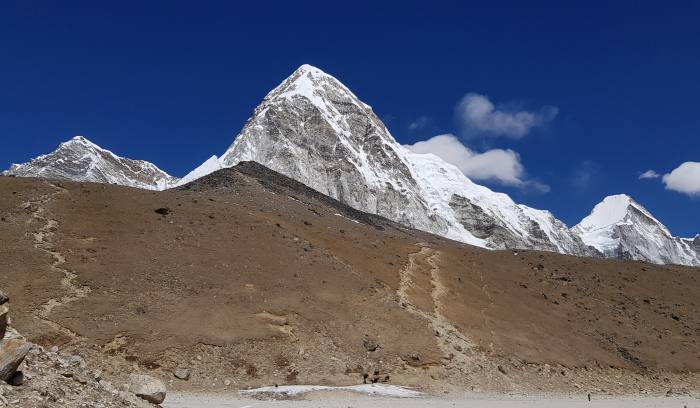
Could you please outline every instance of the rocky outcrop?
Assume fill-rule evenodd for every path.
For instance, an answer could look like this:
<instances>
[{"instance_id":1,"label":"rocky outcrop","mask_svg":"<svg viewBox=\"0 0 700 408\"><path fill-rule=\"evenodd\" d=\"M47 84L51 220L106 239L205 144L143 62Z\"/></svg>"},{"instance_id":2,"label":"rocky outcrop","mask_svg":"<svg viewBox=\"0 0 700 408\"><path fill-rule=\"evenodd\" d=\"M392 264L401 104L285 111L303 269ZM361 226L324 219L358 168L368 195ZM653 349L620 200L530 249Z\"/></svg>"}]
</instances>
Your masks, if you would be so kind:
<instances>
[{"instance_id":1,"label":"rocky outcrop","mask_svg":"<svg viewBox=\"0 0 700 408\"><path fill-rule=\"evenodd\" d=\"M77 136L59 145L57 149L51 153L37 157L29 162L21 164L14 164L2 175L12 175L22 177L39 177L55 179L115 184L139 188L155 190L162 190L177 182L178 179L169 175L151 163L140 160L136 160L120 157L111 152L100 147L81 136Z\"/></svg>"}]
</instances>

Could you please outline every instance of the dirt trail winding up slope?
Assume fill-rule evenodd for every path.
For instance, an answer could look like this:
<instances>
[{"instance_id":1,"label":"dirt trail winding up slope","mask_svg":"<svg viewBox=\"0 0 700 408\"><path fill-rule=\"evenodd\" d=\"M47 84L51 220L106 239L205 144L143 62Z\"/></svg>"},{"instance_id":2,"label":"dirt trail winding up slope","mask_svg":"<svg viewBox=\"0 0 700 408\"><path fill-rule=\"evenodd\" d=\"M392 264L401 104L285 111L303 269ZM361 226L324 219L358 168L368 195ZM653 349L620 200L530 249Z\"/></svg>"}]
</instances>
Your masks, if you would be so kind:
<instances>
[{"instance_id":1,"label":"dirt trail winding up slope","mask_svg":"<svg viewBox=\"0 0 700 408\"><path fill-rule=\"evenodd\" d=\"M67 190L59 185L52 183L47 183L56 191L44 195L35 200L23 203L22 208L30 209L32 220L41 226L37 232L32 233L35 248L51 256L52 261L49 268L62 275L61 285L65 293L59 297L51 298L37 309L36 316L56 330L75 338L79 337L76 333L54 321L50 317L54 309L70 304L87 296L91 290L88 286L79 286L75 285L76 273L62 267L66 262L65 256L53 241L54 237L59 226L59 222L52 218L48 207L57 195L68 194Z\"/></svg>"}]
</instances>

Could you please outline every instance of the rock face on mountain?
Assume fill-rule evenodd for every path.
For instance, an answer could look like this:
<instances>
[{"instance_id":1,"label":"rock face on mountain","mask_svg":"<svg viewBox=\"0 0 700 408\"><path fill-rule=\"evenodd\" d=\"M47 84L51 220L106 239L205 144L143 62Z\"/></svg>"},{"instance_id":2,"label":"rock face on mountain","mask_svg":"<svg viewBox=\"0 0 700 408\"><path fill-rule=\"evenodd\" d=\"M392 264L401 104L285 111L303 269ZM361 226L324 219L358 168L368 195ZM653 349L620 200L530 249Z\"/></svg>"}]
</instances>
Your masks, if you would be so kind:
<instances>
[{"instance_id":1,"label":"rock face on mountain","mask_svg":"<svg viewBox=\"0 0 700 408\"><path fill-rule=\"evenodd\" d=\"M1 174L6 175L13 175L21 177L39 177L68 180L107 183L154 190L162 190L175 183L178 179L169 175L151 163L144 161L120 157L100 147L81 136L77 136L61 144L54 152L40 156L27 163L12 165L10 169Z\"/></svg>"},{"instance_id":2,"label":"rock face on mountain","mask_svg":"<svg viewBox=\"0 0 700 408\"><path fill-rule=\"evenodd\" d=\"M627 195L622 194L607 197L593 209L592 213L575 226L572 230L581 236L582 240L587 244L595 248L607 257L626 259L639 260L660 264L681 264L695 266L700 265L700 240L697 236L694 240L674 237L664 225L653 217L646 209Z\"/></svg>"},{"instance_id":3,"label":"rock face on mountain","mask_svg":"<svg viewBox=\"0 0 700 408\"><path fill-rule=\"evenodd\" d=\"M377 116L348 89L334 78L311 66L304 65L265 97L246 124L234 143L220 159L223 166L230 167L242 161L256 161L355 208L381 215L406 225L443 234L447 231L447 223L430 210L408 165L402 156L400 147Z\"/></svg>"},{"instance_id":4,"label":"rock face on mountain","mask_svg":"<svg viewBox=\"0 0 700 408\"><path fill-rule=\"evenodd\" d=\"M591 255L595 253L550 213L515 204L509 197L473 183L456 168L434 155L413 153L397 143L386 127L368 105L359 100L349 89L333 77L312 66L303 65L264 98L231 146L218 160L219 166L229 167L243 161L255 161L299 181L356 209L380 215L402 224L471 244L492 248L527 248L548 250L579 255ZM216 168L210 163L199 167Z\"/></svg>"}]
</instances>

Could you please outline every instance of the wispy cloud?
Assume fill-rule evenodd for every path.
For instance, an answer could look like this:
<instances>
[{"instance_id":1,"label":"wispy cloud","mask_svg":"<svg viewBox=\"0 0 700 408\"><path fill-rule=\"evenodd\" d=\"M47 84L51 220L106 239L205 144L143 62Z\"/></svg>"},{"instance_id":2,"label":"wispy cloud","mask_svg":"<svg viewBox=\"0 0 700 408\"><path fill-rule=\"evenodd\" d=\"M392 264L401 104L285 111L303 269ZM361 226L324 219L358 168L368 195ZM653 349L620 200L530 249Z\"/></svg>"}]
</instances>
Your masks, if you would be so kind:
<instances>
[{"instance_id":1,"label":"wispy cloud","mask_svg":"<svg viewBox=\"0 0 700 408\"><path fill-rule=\"evenodd\" d=\"M479 153L474 151L463 144L458 138L451 134L446 134L433 137L425 141L421 141L405 147L416 153L431 153L456 166L468 177L475 180L496 182L504 185L515 186L521 188L528 188L542 192L550 192L550 187L535 180L526 179L526 174L518 153L509 149L494 149Z\"/></svg>"},{"instance_id":2,"label":"wispy cloud","mask_svg":"<svg viewBox=\"0 0 700 408\"><path fill-rule=\"evenodd\" d=\"M579 190L585 190L599 177L601 170L600 165L590 160L585 160L578 165L573 171L571 175L571 182L574 187Z\"/></svg>"},{"instance_id":3,"label":"wispy cloud","mask_svg":"<svg viewBox=\"0 0 700 408\"><path fill-rule=\"evenodd\" d=\"M558 108L553 106L544 106L537 111L515 110L508 110L494 105L487 96L475 93L468 93L456 107L456 111L466 136L502 136L517 139L524 137L534 128L543 126L555 118L558 113Z\"/></svg>"},{"instance_id":4,"label":"wispy cloud","mask_svg":"<svg viewBox=\"0 0 700 408\"><path fill-rule=\"evenodd\" d=\"M660 177L662 176L655 171L650 169L640 175L639 178L640 180L645 179L655 179Z\"/></svg>"},{"instance_id":5,"label":"wispy cloud","mask_svg":"<svg viewBox=\"0 0 700 408\"><path fill-rule=\"evenodd\" d=\"M431 123L431 119L429 117L425 116L421 116L409 124L408 129L412 131L423 129Z\"/></svg>"},{"instance_id":6,"label":"wispy cloud","mask_svg":"<svg viewBox=\"0 0 700 408\"><path fill-rule=\"evenodd\" d=\"M700 162L685 162L675 169L670 173L664 175L662 179L666 189L689 195L690 196L700 196Z\"/></svg>"}]
</instances>

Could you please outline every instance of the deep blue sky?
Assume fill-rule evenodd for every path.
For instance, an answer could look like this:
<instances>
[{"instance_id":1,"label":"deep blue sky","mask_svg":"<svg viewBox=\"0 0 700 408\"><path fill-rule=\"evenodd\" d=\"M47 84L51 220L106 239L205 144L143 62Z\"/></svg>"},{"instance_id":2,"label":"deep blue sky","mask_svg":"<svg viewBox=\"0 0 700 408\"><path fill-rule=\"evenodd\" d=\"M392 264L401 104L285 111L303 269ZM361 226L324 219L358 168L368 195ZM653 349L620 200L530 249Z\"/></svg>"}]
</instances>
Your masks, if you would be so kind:
<instances>
[{"instance_id":1,"label":"deep blue sky","mask_svg":"<svg viewBox=\"0 0 700 408\"><path fill-rule=\"evenodd\" d=\"M690 236L700 232L700 200L665 190L660 180L640 181L637 176L649 168L666 174L685 161L700 161L700 2L587 1L399 2L296 2L50 1L20 0L0 3L0 168L53 150L59 142L80 134L121 155L151 161L172 174L182 176L210 156L224 152L261 98L303 62L315 65L339 78L380 115L399 142L409 143L447 132L459 132L453 108L467 92L479 92L497 103L508 103L534 109L547 105L557 106L560 114L545 128L517 141L501 138L488 143L469 141L472 148L511 148L518 152L529 175L549 185L552 191L544 194L486 183L529 205L548 209L572 226L606 195L625 191L642 203L676 234ZM407 127L421 116L429 117L428 125L413 132Z\"/></svg>"}]
</instances>

